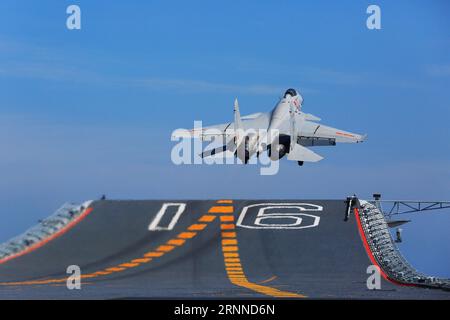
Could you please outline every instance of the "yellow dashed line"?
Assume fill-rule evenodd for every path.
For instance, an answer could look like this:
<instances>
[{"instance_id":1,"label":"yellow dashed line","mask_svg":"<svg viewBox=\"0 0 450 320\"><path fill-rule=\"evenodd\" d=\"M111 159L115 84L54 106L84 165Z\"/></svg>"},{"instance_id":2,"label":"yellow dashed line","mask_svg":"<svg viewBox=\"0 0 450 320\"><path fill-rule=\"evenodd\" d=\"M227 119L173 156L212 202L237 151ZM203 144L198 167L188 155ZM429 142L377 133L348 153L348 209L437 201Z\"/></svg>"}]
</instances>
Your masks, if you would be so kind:
<instances>
[{"instance_id":1,"label":"yellow dashed line","mask_svg":"<svg viewBox=\"0 0 450 320\"><path fill-rule=\"evenodd\" d=\"M112 272L100 271L98 271L93 274L100 275L108 275Z\"/></svg>"},{"instance_id":2,"label":"yellow dashed line","mask_svg":"<svg viewBox=\"0 0 450 320\"><path fill-rule=\"evenodd\" d=\"M218 200L217 203L220 204L229 204L233 203L233 200Z\"/></svg>"},{"instance_id":3,"label":"yellow dashed line","mask_svg":"<svg viewBox=\"0 0 450 320\"><path fill-rule=\"evenodd\" d=\"M223 251L226 252L236 252L238 251L238 247L236 246L226 246L222 247Z\"/></svg>"},{"instance_id":4,"label":"yellow dashed line","mask_svg":"<svg viewBox=\"0 0 450 320\"><path fill-rule=\"evenodd\" d=\"M157 250L158 251L168 252L172 251L175 247L176 246L168 245L162 245L158 247Z\"/></svg>"},{"instance_id":5,"label":"yellow dashed line","mask_svg":"<svg viewBox=\"0 0 450 320\"><path fill-rule=\"evenodd\" d=\"M120 264L119 267L130 268L136 267L140 265L139 263L122 263L124 264Z\"/></svg>"},{"instance_id":6,"label":"yellow dashed line","mask_svg":"<svg viewBox=\"0 0 450 320\"><path fill-rule=\"evenodd\" d=\"M138 258L140 259L135 259L130 262L134 263L146 263L152 260L151 258Z\"/></svg>"},{"instance_id":7,"label":"yellow dashed line","mask_svg":"<svg viewBox=\"0 0 450 320\"><path fill-rule=\"evenodd\" d=\"M188 230L193 231L200 231L206 228L207 225L205 224L195 224L191 225L188 229Z\"/></svg>"},{"instance_id":8,"label":"yellow dashed line","mask_svg":"<svg viewBox=\"0 0 450 320\"><path fill-rule=\"evenodd\" d=\"M225 269L230 282L238 286L246 288L262 294L268 295L274 297L302 298L306 296L296 293L283 291L278 289L256 284L249 281L246 277L243 269L241 263L238 252L238 240L237 242L236 232L222 232L222 248L224 259ZM234 223L221 223L221 229L224 230L235 229ZM234 216L220 216L221 222L225 222L234 221ZM220 209L214 209L217 207L213 207L214 211L224 213L232 213L229 209L221 211ZM272 281L275 277L270 278Z\"/></svg>"},{"instance_id":9,"label":"yellow dashed line","mask_svg":"<svg viewBox=\"0 0 450 320\"><path fill-rule=\"evenodd\" d=\"M235 238L236 236L236 232L222 232L222 238Z\"/></svg>"},{"instance_id":10,"label":"yellow dashed line","mask_svg":"<svg viewBox=\"0 0 450 320\"><path fill-rule=\"evenodd\" d=\"M172 239L168 241L167 244L172 245L180 246L184 244L185 242L185 240L183 239Z\"/></svg>"},{"instance_id":11,"label":"yellow dashed line","mask_svg":"<svg viewBox=\"0 0 450 320\"><path fill-rule=\"evenodd\" d=\"M233 213L234 211L234 207L232 206L214 206L207 212L212 213Z\"/></svg>"},{"instance_id":12,"label":"yellow dashed line","mask_svg":"<svg viewBox=\"0 0 450 320\"><path fill-rule=\"evenodd\" d=\"M241 267L241 264L239 263L225 263L225 266L228 267Z\"/></svg>"},{"instance_id":13,"label":"yellow dashed line","mask_svg":"<svg viewBox=\"0 0 450 320\"><path fill-rule=\"evenodd\" d=\"M199 220L199 222L212 222L216 217L217 216L211 215L203 215Z\"/></svg>"},{"instance_id":14,"label":"yellow dashed line","mask_svg":"<svg viewBox=\"0 0 450 320\"><path fill-rule=\"evenodd\" d=\"M226 216L220 216L220 221L223 222L234 222L234 216L230 215L228 217L228 215Z\"/></svg>"},{"instance_id":15,"label":"yellow dashed line","mask_svg":"<svg viewBox=\"0 0 450 320\"><path fill-rule=\"evenodd\" d=\"M153 252L149 252L145 254L144 253L144 257L160 257L165 254L163 253L165 252L159 252L151 251Z\"/></svg>"},{"instance_id":16,"label":"yellow dashed line","mask_svg":"<svg viewBox=\"0 0 450 320\"><path fill-rule=\"evenodd\" d=\"M224 230L228 230L235 229L235 225L233 224L221 224L221 229Z\"/></svg>"},{"instance_id":17,"label":"yellow dashed line","mask_svg":"<svg viewBox=\"0 0 450 320\"><path fill-rule=\"evenodd\" d=\"M195 232L183 232L178 235L178 238L185 239L190 239L196 236L197 233Z\"/></svg>"},{"instance_id":18,"label":"yellow dashed line","mask_svg":"<svg viewBox=\"0 0 450 320\"><path fill-rule=\"evenodd\" d=\"M238 270L242 270L242 265L239 263L235 263L235 266L225 266L226 270L230 270L234 271Z\"/></svg>"},{"instance_id":19,"label":"yellow dashed line","mask_svg":"<svg viewBox=\"0 0 450 320\"><path fill-rule=\"evenodd\" d=\"M34 281L16 282L6 284L8 285L23 285L21 284L31 285L50 284L57 283L61 283L66 281L66 279L51 279L47 280L38 280Z\"/></svg>"},{"instance_id":20,"label":"yellow dashed line","mask_svg":"<svg viewBox=\"0 0 450 320\"><path fill-rule=\"evenodd\" d=\"M237 239L223 239L222 241L222 245L237 245Z\"/></svg>"},{"instance_id":21,"label":"yellow dashed line","mask_svg":"<svg viewBox=\"0 0 450 320\"><path fill-rule=\"evenodd\" d=\"M227 274L234 275L244 275L243 271L241 270L242 271L230 270L232 271L227 270Z\"/></svg>"},{"instance_id":22,"label":"yellow dashed line","mask_svg":"<svg viewBox=\"0 0 450 320\"><path fill-rule=\"evenodd\" d=\"M226 270L231 272L236 271L243 272L243 271L242 267L226 267Z\"/></svg>"},{"instance_id":23,"label":"yellow dashed line","mask_svg":"<svg viewBox=\"0 0 450 320\"><path fill-rule=\"evenodd\" d=\"M106 271L115 272L121 271L125 270L125 268L117 267L110 267L112 268L107 268Z\"/></svg>"}]
</instances>

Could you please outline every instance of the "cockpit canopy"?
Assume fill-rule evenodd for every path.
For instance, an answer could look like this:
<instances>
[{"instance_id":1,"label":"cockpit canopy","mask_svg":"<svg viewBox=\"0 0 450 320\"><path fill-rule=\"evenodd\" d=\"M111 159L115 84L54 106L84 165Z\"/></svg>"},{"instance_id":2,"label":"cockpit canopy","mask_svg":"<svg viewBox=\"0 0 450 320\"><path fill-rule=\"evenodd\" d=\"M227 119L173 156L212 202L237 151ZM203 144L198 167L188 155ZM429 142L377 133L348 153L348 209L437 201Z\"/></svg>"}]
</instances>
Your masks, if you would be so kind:
<instances>
[{"instance_id":1,"label":"cockpit canopy","mask_svg":"<svg viewBox=\"0 0 450 320\"><path fill-rule=\"evenodd\" d=\"M295 89L289 88L291 89L289 89L285 92L284 97L284 98L288 97L286 96L289 95L293 97L297 96L297 93Z\"/></svg>"}]
</instances>

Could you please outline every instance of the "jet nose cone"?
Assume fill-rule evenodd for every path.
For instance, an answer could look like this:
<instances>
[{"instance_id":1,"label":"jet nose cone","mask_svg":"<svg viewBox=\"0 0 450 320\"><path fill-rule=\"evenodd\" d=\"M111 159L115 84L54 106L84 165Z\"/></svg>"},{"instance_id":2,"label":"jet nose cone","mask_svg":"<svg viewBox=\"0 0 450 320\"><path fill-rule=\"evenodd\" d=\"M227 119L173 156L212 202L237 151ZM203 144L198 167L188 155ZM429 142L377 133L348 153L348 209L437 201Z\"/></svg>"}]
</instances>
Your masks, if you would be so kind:
<instances>
[{"instance_id":1,"label":"jet nose cone","mask_svg":"<svg viewBox=\"0 0 450 320\"><path fill-rule=\"evenodd\" d=\"M289 88L291 89L287 89L284 95L284 99L285 98L289 95L292 97L298 96L297 95L297 93L295 89Z\"/></svg>"}]
</instances>

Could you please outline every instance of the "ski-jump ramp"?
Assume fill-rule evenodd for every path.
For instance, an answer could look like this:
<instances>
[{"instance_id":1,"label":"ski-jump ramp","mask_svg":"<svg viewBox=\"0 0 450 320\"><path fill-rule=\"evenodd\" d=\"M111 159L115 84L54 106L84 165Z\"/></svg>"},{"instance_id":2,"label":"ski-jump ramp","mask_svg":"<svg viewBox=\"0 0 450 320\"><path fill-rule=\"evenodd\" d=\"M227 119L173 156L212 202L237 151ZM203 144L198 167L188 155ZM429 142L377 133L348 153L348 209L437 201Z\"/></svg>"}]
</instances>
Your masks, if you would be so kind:
<instances>
[{"instance_id":1,"label":"ski-jump ramp","mask_svg":"<svg viewBox=\"0 0 450 320\"><path fill-rule=\"evenodd\" d=\"M394 260L380 257L378 237L380 226L367 216L373 208L356 206L349 211L345 200L223 200L199 201L174 200L170 201L121 201L107 200L90 202L73 220L44 239L28 244L27 248L0 258L0 299L95 298L103 299L116 298L283 298L301 299L308 298L401 299L450 299L450 291L427 288L427 284L404 283L396 277L407 268L385 270ZM374 264L381 267L381 286L379 290L369 290L367 284L369 266ZM81 272L81 289L68 290L67 283L73 280L67 272L68 266L78 266Z\"/></svg>"}]
</instances>

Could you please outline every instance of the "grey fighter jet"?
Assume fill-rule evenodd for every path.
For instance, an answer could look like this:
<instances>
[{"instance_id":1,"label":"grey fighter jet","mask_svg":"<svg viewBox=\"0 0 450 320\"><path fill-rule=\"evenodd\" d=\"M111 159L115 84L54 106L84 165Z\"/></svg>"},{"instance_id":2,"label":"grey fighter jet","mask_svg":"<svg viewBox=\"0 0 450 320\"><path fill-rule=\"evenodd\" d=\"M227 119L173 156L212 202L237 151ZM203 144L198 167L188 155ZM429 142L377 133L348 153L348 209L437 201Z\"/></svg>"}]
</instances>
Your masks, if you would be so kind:
<instances>
[{"instance_id":1,"label":"grey fighter jet","mask_svg":"<svg viewBox=\"0 0 450 320\"><path fill-rule=\"evenodd\" d=\"M189 138L197 138L207 141L222 139L223 146L202 152L201 156L206 157L215 155L225 152L239 158L243 163L247 163L252 156L258 156L266 150L271 160L278 160L287 155L288 160L297 161L300 166L307 162L318 162L324 158L306 147L317 146L333 146L337 143L356 143L363 142L367 136L353 133L323 125L318 122L322 119L302 111L303 97L294 89L288 89L271 112L263 113L256 113L241 117L237 98L234 104L234 122L187 130L180 129L173 132L172 139Z\"/></svg>"}]
</instances>

